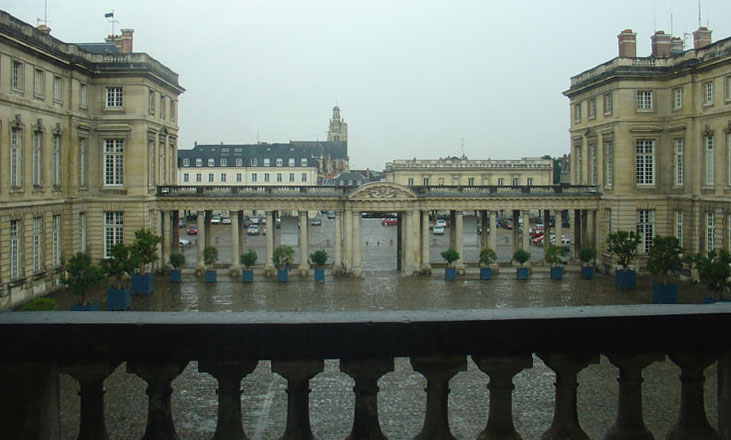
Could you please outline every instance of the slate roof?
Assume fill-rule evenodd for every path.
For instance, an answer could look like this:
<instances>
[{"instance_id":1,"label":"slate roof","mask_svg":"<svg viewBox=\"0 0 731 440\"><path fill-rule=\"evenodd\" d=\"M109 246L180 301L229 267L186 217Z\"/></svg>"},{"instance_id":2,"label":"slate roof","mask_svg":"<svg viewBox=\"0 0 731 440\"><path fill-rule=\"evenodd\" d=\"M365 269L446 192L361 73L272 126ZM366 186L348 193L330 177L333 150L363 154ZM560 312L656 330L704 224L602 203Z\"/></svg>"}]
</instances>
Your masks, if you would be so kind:
<instances>
[{"instance_id":1,"label":"slate roof","mask_svg":"<svg viewBox=\"0 0 731 440\"><path fill-rule=\"evenodd\" d=\"M112 43L73 43L82 50L94 54L106 55L113 54L117 54L121 53L119 49Z\"/></svg>"},{"instance_id":2,"label":"slate roof","mask_svg":"<svg viewBox=\"0 0 731 440\"><path fill-rule=\"evenodd\" d=\"M316 166L314 159L330 157L332 159L347 159L347 143L340 141L307 142L293 141L289 143L231 144L197 145L192 149L178 149L178 166L183 169L183 158L190 158L190 167L195 167L195 159L203 159L202 167L208 167L208 159L214 159L214 167L221 167L221 158L226 158L226 167L235 167L237 158L243 159L242 166L247 167L252 167L251 159L257 159L256 167L263 167L264 159L270 158L270 167L275 166L277 159L283 159L283 166L287 166L290 158L295 159L295 166L300 166L302 159L308 159L307 166Z\"/></svg>"}]
</instances>

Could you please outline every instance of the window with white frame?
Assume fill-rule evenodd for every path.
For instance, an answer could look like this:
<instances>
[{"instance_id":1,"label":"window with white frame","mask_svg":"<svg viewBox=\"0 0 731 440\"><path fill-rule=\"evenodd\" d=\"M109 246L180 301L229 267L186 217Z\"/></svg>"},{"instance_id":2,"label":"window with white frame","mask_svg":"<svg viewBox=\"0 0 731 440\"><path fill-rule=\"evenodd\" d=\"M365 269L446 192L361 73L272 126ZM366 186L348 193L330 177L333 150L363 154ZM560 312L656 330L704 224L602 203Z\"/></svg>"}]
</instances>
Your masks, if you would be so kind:
<instances>
[{"instance_id":1,"label":"window with white frame","mask_svg":"<svg viewBox=\"0 0 731 440\"><path fill-rule=\"evenodd\" d=\"M236 182L242 182L242 173L236 173Z\"/></svg>"},{"instance_id":2,"label":"window with white frame","mask_svg":"<svg viewBox=\"0 0 731 440\"><path fill-rule=\"evenodd\" d=\"M149 90L148 95L148 110L149 114L154 115L155 113L155 93L153 90Z\"/></svg>"},{"instance_id":3,"label":"window with white frame","mask_svg":"<svg viewBox=\"0 0 731 440\"><path fill-rule=\"evenodd\" d=\"M650 90L638 90L636 94L636 106L638 110L643 110L647 111L653 109L653 92Z\"/></svg>"},{"instance_id":4,"label":"window with white frame","mask_svg":"<svg viewBox=\"0 0 731 440\"><path fill-rule=\"evenodd\" d=\"M307 182L307 173L302 173L301 176L301 181L303 182Z\"/></svg>"},{"instance_id":5,"label":"window with white frame","mask_svg":"<svg viewBox=\"0 0 731 440\"><path fill-rule=\"evenodd\" d=\"M714 183L714 138L713 134L708 134L704 136L704 150L705 158L704 162L705 168L705 186L712 186Z\"/></svg>"},{"instance_id":6,"label":"window with white frame","mask_svg":"<svg viewBox=\"0 0 731 440\"><path fill-rule=\"evenodd\" d=\"M190 159L188 158L183 158L183 166L185 167L189 167L190 165Z\"/></svg>"},{"instance_id":7,"label":"window with white frame","mask_svg":"<svg viewBox=\"0 0 731 440\"><path fill-rule=\"evenodd\" d=\"M504 178L498 178L498 186L504 186ZM440 178L440 183L438 184L443 185L444 183L443 178Z\"/></svg>"},{"instance_id":8,"label":"window with white frame","mask_svg":"<svg viewBox=\"0 0 731 440\"><path fill-rule=\"evenodd\" d=\"M63 78L59 76L53 76L53 96L54 102L59 103L63 101Z\"/></svg>"},{"instance_id":9,"label":"window with white frame","mask_svg":"<svg viewBox=\"0 0 731 440\"><path fill-rule=\"evenodd\" d=\"M209 183L215 182L214 181L214 174L212 173L208 173L208 174L207 178Z\"/></svg>"},{"instance_id":10,"label":"window with white frame","mask_svg":"<svg viewBox=\"0 0 731 440\"><path fill-rule=\"evenodd\" d=\"M85 188L87 184L87 139L79 137L77 142L78 148L78 184L80 188Z\"/></svg>"},{"instance_id":11,"label":"window with white frame","mask_svg":"<svg viewBox=\"0 0 731 440\"><path fill-rule=\"evenodd\" d=\"M715 215L713 211L708 211L706 214L706 251L709 252L715 249Z\"/></svg>"},{"instance_id":12,"label":"window with white frame","mask_svg":"<svg viewBox=\"0 0 731 440\"><path fill-rule=\"evenodd\" d=\"M283 159L281 158L277 158L276 161L276 165L277 167L281 167L283 164Z\"/></svg>"},{"instance_id":13,"label":"window with white frame","mask_svg":"<svg viewBox=\"0 0 731 440\"><path fill-rule=\"evenodd\" d=\"M528 177L527 180L527 184L528 186L532 186L533 184L533 179L532 177Z\"/></svg>"},{"instance_id":14,"label":"window with white frame","mask_svg":"<svg viewBox=\"0 0 731 440\"><path fill-rule=\"evenodd\" d=\"M124 179L123 175L124 171L124 139L118 138L104 139L104 186L122 186L124 183Z\"/></svg>"},{"instance_id":15,"label":"window with white frame","mask_svg":"<svg viewBox=\"0 0 731 440\"><path fill-rule=\"evenodd\" d=\"M264 182L267 183L270 181L270 174L268 173L264 173Z\"/></svg>"},{"instance_id":16,"label":"window with white frame","mask_svg":"<svg viewBox=\"0 0 731 440\"><path fill-rule=\"evenodd\" d=\"M42 164L42 139L43 135L42 132L34 131L32 135L32 182L34 186L42 186L42 175L43 171Z\"/></svg>"},{"instance_id":17,"label":"window with white frame","mask_svg":"<svg viewBox=\"0 0 731 440\"><path fill-rule=\"evenodd\" d=\"M604 94L604 114L607 115L611 114L613 109L613 98L611 92L609 93Z\"/></svg>"},{"instance_id":18,"label":"window with white frame","mask_svg":"<svg viewBox=\"0 0 731 440\"><path fill-rule=\"evenodd\" d=\"M611 188L613 185L613 158L614 154L613 145L613 140L609 139L605 139L603 143L604 165L604 173L603 178L605 187Z\"/></svg>"},{"instance_id":19,"label":"window with white frame","mask_svg":"<svg viewBox=\"0 0 731 440\"><path fill-rule=\"evenodd\" d=\"M59 267L61 262L60 253L60 243L61 215L53 215L52 219L51 238L51 262L53 267Z\"/></svg>"},{"instance_id":20,"label":"window with white frame","mask_svg":"<svg viewBox=\"0 0 731 440\"><path fill-rule=\"evenodd\" d=\"M517 178L512 178L512 185L514 186L518 186L519 184L519 179Z\"/></svg>"},{"instance_id":21,"label":"window with white frame","mask_svg":"<svg viewBox=\"0 0 731 440\"><path fill-rule=\"evenodd\" d=\"M87 248L87 212L80 212L78 215L78 232L79 246L80 252L86 252Z\"/></svg>"},{"instance_id":22,"label":"window with white frame","mask_svg":"<svg viewBox=\"0 0 731 440\"><path fill-rule=\"evenodd\" d=\"M684 182L684 139L680 138L676 138L674 141L674 186L682 186Z\"/></svg>"},{"instance_id":23,"label":"window with white frame","mask_svg":"<svg viewBox=\"0 0 731 440\"><path fill-rule=\"evenodd\" d=\"M684 224L683 211L681 210L676 210L675 215L675 236L678 240L682 248L683 242L683 228Z\"/></svg>"},{"instance_id":24,"label":"window with white frame","mask_svg":"<svg viewBox=\"0 0 731 440\"><path fill-rule=\"evenodd\" d=\"M276 176L276 182L280 182L284 181L282 179L282 173L277 173Z\"/></svg>"},{"instance_id":25,"label":"window with white frame","mask_svg":"<svg viewBox=\"0 0 731 440\"><path fill-rule=\"evenodd\" d=\"M408 186L413 186L414 184L414 178L408 178L407 183Z\"/></svg>"},{"instance_id":26,"label":"window with white frame","mask_svg":"<svg viewBox=\"0 0 731 440\"><path fill-rule=\"evenodd\" d=\"M597 163L597 144L593 143L589 145L591 165L590 172L590 185L597 185L597 168L598 164Z\"/></svg>"},{"instance_id":27,"label":"window with white frame","mask_svg":"<svg viewBox=\"0 0 731 440\"><path fill-rule=\"evenodd\" d=\"M184 183L188 183L189 181L189 173L184 173L183 176L183 181Z\"/></svg>"},{"instance_id":28,"label":"window with white frame","mask_svg":"<svg viewBox=\"0 0 731 440\"><path fill-rule=\"evenodd\" d=\"M288 180L290 182L295 182L295 173L289 173Z\"/></svg>"},{"instance_id":29,"label":"window with white frame","mask_svg":"<svg viewBox=\"0 0 731 440\"><path fill-rule=\"evenodd\" d=\"M638 139L635 141L636 161L636 181L637 185L654 185L654 149L655 141L648 139Z\"/></svg>"},{"instance_id":30,"label":"window with white frame","mask_svg":"<svg viewBox=\"0 0 731 440\"><path fill-rule=\"evenodd\" d=\"M220 181L223 183L227 182L226 181L226 175L225 173L221 173L220 176Z\"/></svg>"},{"instance_id":31,"label":"window with white frame","mask_svg":"<svg viewBox=\"0 0 731 440\"><path fill-rule=\"evenodd\" d=\"M227 158L220 158L220 166L224 167L227 166Z\"/></svg>"},{"instance_id":32,"label":"window with white frame","mask_svg":"<svg viewBox=\"0 0 731 440\"><path fill-rule=\"evenodd\" d=\"M215 159L211 158L210 157L207 161L207 166L211 167L215 166Z\"/></svg>"},{"instance_id":33,"label":"window with white frame","mask_svg":"<svg viewBox=\"0 0 731 440\"><path fill-rule=\"evenodd\" d=\"M41 249L43 240L42 236L43 226L43 221L42 217L34 217L32 225L32 247L33 245L32 254L33 257L32 262L32 267L33 273L39 273L42 269L42 249Z\"/></svg>"},{"instance_id":34,"label":"window with white frame","mask_svg":"<svg viewBox=\"0 0 731 440\"><path fill-rule=\"evenodd\" d=\"M256 181L257 183L257 173L252 173L251 176L251 182L255 183Z\"/></svg>"},{"instance_id":35,"label":"window with white frame","mask_svg":"<svg viewBox=\"0 0 731 440\"><path fill-rule=\"evenodd\" d=\"M579 186L583 184L583 147L581 143L575 144L576 158L576 182Z\"/></svg>"},{"instance_id":36,"label":"window with white frame","mask_svg":"<svg viewBox=\"0 0 731 440\"><path fill-rule=\"evenodd\" d=\"M114 211L112 212L104 212L104 258L111 258L111 250L114 245L123 242L124 213L120 211Z\"/></svg>"},{"instance_id":37,"label":"window with white frame","mask_svg":"<svg viewBox=\"0 0 731 440\"><path fill-rule=\"evenodd\" d=\"M682 87L678 87L673 89L673 108L674 110L678 110L682 109L683 105L683 89Z\"/></svg>"},{"instance_id":38,"label":"window with white frame","mask_svg":"<svg viewBox=\"0 0 731 440\"><path fill-rule=\"evenodd\" d=\"M22 91L24 86L24 64L21 62L13 59L11 67L11 89L15 91Z\"/></svg>"},{"instance_id":39,"label":"window with white frame","mask_svg":"<svg viewBox=\"0 0 731 440\"><path fill-rule=\"evenodd\" d=\"M637 210L638 217L636 230L639 240L639 247L638 251L643 254L647 254L652 246L652 244L654 233L655 210Z\"/></svg>"},{"instance_id":40,"label":"window with white frame","mask_svg":"<svg viewBox=\"0 0 731 440\"><path fill-rule=\"evenodd\" d=\"M51 167L51 184L56 187L59 187L61 184L61 170L60 166L61 156L61 136L58 134L54 134L52 137Z\"/></svg>"},{"instance_id":41,"label":"window with white frame","mask_svg":"<svg viewBox=\"0 0 731 440\"><path fill-rule=\"evenodd\" d=\"M264 158L263 161L263 166L267 167L270 166L270 158Z\"/></svg>"},{"instance_id":42,"label":"window with white frame","mask_svg":"<svg viewBox=\"0 0 731 440\"><path fill-rule=\"evenodd\" d=\"M202 182L202 174L200 173L196 173L196 182Z\"/></svg>"},{"instance_id":43,"label":"window with white frame","mask_svg":"<svg viewBox=\"0 0 731 440\"><path fill-rule=\"evenodd\" d=\"M704 105L709 105L713 104L713 81L708 81L703 84L704 93Z\"/></svg>"},{"instance_id":44,"label":"window with white frame","mask_svg":"<svg viewBox=\"0 0 731 440\"><path fill-rule=\"evenodd\" d=\"M429 186L429 179L428 177L424 177L423 180L423 186Z\"/></svg>"},{"instance_id":45,"label":"window with white frame","mask_svg":"<svg viewBox=\"0 0 731 440\"><path fill-rule=\"evenodd\" d=\"M235 162L237 167L239 167L243 166L243 159L241 158L236 158L236 162Z\"/></svg>"},{"instance_id":46,"label":"window with white frame","mask_svg":"<svg viewBox=\"0 0 731 440\"><path fill-rule=\"evenodd\" d=\"M252 158L251 161L251 166L258 166L258 162L257 158Z\"/></svg>"},{"instance_id":47,"label":"window with white frame","mask_svg":"<svg viewBox=\"0 0 731 440\"><path fill-rule=\"evenodd\" d=\"M173 122L175 122L176 118L176 103L174 100L170 99L170 120Z\"/></svg>"},{"instance_id":48,"label":"window with white frame","mask_svg":"<svg viewBox=\"0 0 731 440\"><path fill-rule=\"evenodd\" d=\"M161 95L160 98L160 116L162 120L166 119L166 102L165 97Z\"/></svg>"},{"instance_id":49,"label":"window with white frame","mask_svg":"<svg viewBox=\"0 0 731 440\"><path fill-rule=\"evenodd\" d=\"M121 108L123 105L123 87L106 87L105 104L107 108Z\"/></svg>"},{"instance_id":50,"label":"window with white frame","mask_svg":"<svg viewBox=\"0 0 731 440\"><path fill-rule=\"evenodd\" d=\"M295 159L293 158L289 158L288 161L288 166L290 167L294 167L295 165Z\"/></svg>"},{"instance_id":51,"label":"window with white frame","mask_svg":"<svg viewBox=\"0 0 731 440\"><path fill-rule=\"evenodd\" d=\"M11 188L22 188L22 129L13 127L10 132L10 184Z\"/></svg>"},{"instance_id":52,"label":"window with white frame","mask_svg":"<svg viewBox=\"0 0 731 440\"><path fill-rule=\"evenodd\" d=\"M20 220L10 220L9 231L9 235L10 241L9 246L10 254L9 258L10 268L10 279L17 279L20 274L19 266L20 262L20 241L21 227Z\"/></svg>"},{"instance_id":53,"label":"window with white frame","mask_svg":"<svg viewBox=\"0 0 731 440\"><path fill-rule=\"evenodd\" d=\"M588 104L588 118L593 120L596 116L596 99L594 98L590 98Z\"/></svg>"},{"instance_id":54,"label":"window with white frame","mask_svg":"<svg viewBox=\"0 0 731 440\"><path fill-rule=\"evenodd\" d=\"M155 185L155 144L154 139L148 139L148 164L147 168L148 172L148 188L153 189Z\"/></svg>"},{"instance_id":55,"label":"window with white frame","mask_svg":"<svg viewBox=\"0 0 731 440\"><path fill-rule=\"evenodd\" d=\"M80 83L79 92L79 105L81 109L86 109L88 105L87 96L87 84L83 83Z\"/></svg>"},{"instance_id":56,"label":"window with white frame","mask_svg":"<svg viewBox=\"0 0 731 440\"><path fill-rule=\"evenodd\" d=\"M306 158L302 158L300 162L300 166L305 167L307 166L308 162Z\"/></svg>"},{"instance_id":57,"label":"window with white frame","mask_svg":"<svg viewBox=\"0 0 731 440\"><path fill-rule=\"evenodd\" d=\"M45 77L43 69L34 69L34 96L38 98L43 98L45 91Z\"/></svg>"},{"instance_id":58,"label":"window with white frame","mask_svg":"<svg viewBox=\"0 0 731 440\"><path fill-rule=\"evenodd\" d=\"M581 102L574 104L574 122L581 122L582 111L581 106Z\"/></svg>"}]
</instances>

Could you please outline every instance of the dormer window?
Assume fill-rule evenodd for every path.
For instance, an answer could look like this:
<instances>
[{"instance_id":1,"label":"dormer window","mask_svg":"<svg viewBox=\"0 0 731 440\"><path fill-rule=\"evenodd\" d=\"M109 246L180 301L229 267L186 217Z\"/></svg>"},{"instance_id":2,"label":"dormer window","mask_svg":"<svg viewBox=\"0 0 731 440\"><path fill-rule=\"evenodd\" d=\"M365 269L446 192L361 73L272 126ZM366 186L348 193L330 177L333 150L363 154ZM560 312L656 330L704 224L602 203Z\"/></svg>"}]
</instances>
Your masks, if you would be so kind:
<instances>
[{"instance_id":1,"label":"dormer window","mask_svg":"<svg viewBox=\"0 0 731 440\"><path fill-rule=\"evenodd\" d=\"M276 161L276 166L279 167L283 166L283 159L281 158L277 158Z\"/></svg>"},{"instance_id":2,"label":"dormer window","mask_svg":"<svg viewBox=\"0 0 731 440\"><path fill-rule=\"evenodd\" d=\"M251 161L251 166L258 166L258 162L257 158L252 158Z\"/></svg>"},{"instance_id":3,"label":"dormer window","mask_svg":"<svg viewBox=\"0 0 731 440\"><path fill-rule=\"evenodd\" d=\"M306 167L308 162L306 158L302 158L300 163L302 167Z\"/></svg>"},{"instance_id":4,"label":"dormer window","mask_svg":"<svg viewBox=\"0 0 731 440\"><path fill-rule=\"evenodd\" d=\"M270 166L270 159L268 158L264 158L263 161L263 166L267 167Z\"/></svg>"},{"instance_id":5,"label":"dormer window","mask_svg":"<svg viewBox=\"0 0 731 440\"><path fill-rule=\"evenodd\" d=\"M188 158L184 158L183 161L183 166L185 167L189 167L190 165L190 159Z\"/></svg>"},{"instance_id":6,"label":"dormer window","mask_svg":"<svg viewBox=\"0 0 731 440\"><path fill-rule=\"evenodd\" d=\"M224 167L227 166L227 159L225 158L220 158L220 166Z\"/></svg>"},{"instance_id":7,"label":"dormer window","mask_svg":"<svg viewBox=\"0 0 731 440\"><path fill-rule=\"evenodd\" d=\"M195 162L196 167L201 167L202 165L202 160L201 158L197 158Z\"/></svg>"},{"instance_id":8,"label":"dormer window","mask_svg":"<svg viewBox=\"0 0 731 440\"><path fill-rule=\"evenodd\" d=\"M289 158L288 161L288 166L290 167L294 167L295 165L295 159L293 158Z\"/></svg>"},{"instance_id":9,"label":"dormer window","mask_svg":"<svg viewBox=\"0 0 731 440\"><path fill-rule=\"evenodd\" d=\"M208 166L211 167L215 166L215 159L211 158L209 158L207 164L208 162Z\"/></svg>"}]
</instances>

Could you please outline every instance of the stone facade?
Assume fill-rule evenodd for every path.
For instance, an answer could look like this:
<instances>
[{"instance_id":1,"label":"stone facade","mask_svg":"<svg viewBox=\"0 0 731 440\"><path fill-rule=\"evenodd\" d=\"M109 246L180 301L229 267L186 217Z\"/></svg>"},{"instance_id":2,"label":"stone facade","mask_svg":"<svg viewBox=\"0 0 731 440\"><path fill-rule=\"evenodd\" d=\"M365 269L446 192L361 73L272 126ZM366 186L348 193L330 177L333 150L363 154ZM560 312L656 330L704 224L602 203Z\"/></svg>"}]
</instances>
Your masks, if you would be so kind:
<instances>
[{"instance_id":1,"label":"stone facade","mask_svg":"<svg viewBox=\"0 0 731 440\"><path fill-rule=\"evenodd\" d=\"M148 226L159 233L163 226L156 205L156 185L175 183L177 148L177 100L183 90L178 83L178 75L145 53L124 52L115 46L116 37L109 36L111 42L78 45L61 42L49 35L49 28L38 29L0 11L0 174L0 308L7 308L58 287L63 264L74 253L85 250L96 261L104 258L107 247L118 241L131 241L135 230ZM127 43L119 46L132 51L131 30L125 30Z\"/></svg>"},{"instance_id":2,"label":"stone facade","mask_svg":"<svg viewBox=\"0 0 731 440\"><path fill-rule=\"evenodd\" d=\"M571 78L571 88L564 93L570 100L571 128L571 184L595 185L601 198L600 209L595 214L602 238L611 231L632 230L641 233L640 255L647 254L654 235L676 235L688 254L729 247L731 231L731 42L729 38L711 44L709 30L702 28L694 33L695 49L682 51L682 41L658 31L652 38L653 55L649 57L636 57L631 29L619 34L619 56ZM605 240L600 240L600 252L606 247ZM604 254L604 261L609 263L608 255Z\"/></svg>"}]
</instances>

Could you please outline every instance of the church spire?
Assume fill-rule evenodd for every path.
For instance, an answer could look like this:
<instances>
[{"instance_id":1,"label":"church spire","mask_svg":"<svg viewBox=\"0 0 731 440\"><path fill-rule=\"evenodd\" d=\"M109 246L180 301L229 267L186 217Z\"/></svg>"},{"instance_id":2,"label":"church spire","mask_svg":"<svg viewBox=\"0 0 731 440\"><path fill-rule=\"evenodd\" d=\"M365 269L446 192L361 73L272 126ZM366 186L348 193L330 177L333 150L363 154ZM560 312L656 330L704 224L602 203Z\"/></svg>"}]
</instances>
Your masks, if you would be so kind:
<instances>
[{"instance_id":1,"label":"church spire","mask_svg":"<svg viewBox=\"0 0 731 440\"><path fill-rule=\"evenodd\" d=\"M338 107L337 103L333 108L333 113L332 118L330 122L327 141L342 141L347 142L347 123L341 118L339 105Z\"/></svg>"}]
</instances>

